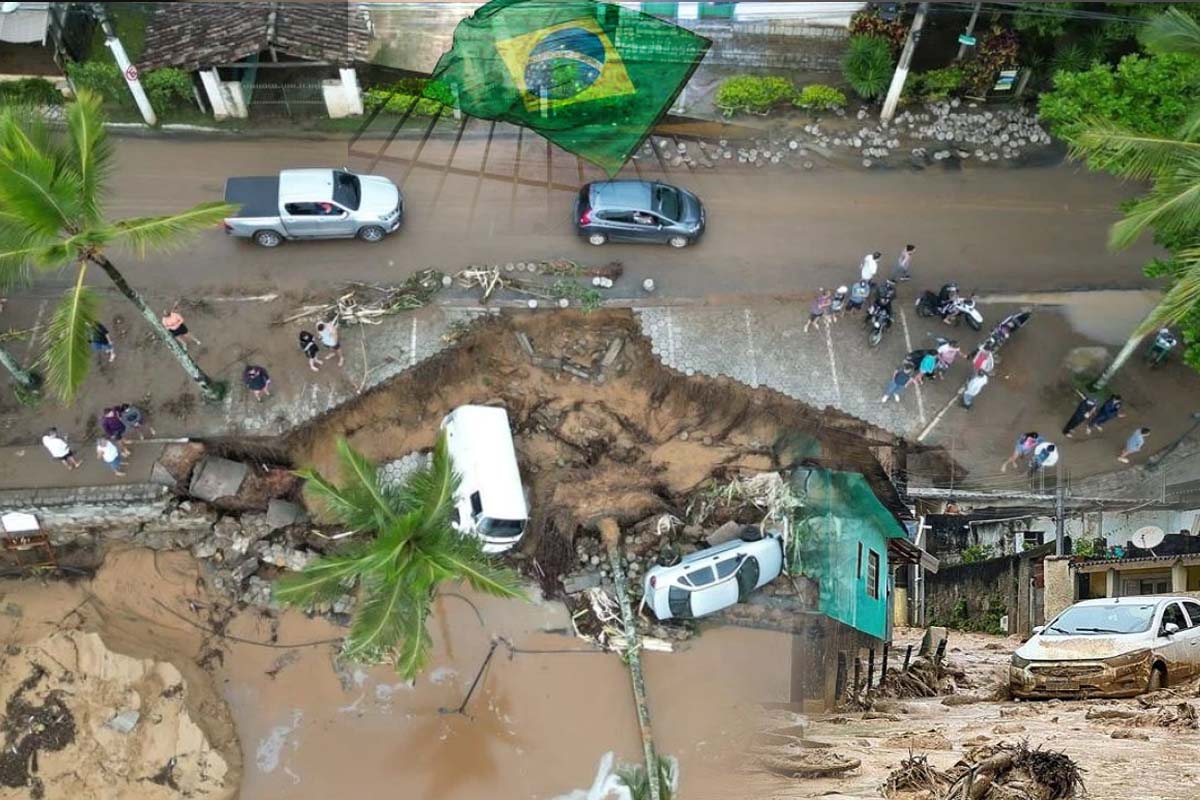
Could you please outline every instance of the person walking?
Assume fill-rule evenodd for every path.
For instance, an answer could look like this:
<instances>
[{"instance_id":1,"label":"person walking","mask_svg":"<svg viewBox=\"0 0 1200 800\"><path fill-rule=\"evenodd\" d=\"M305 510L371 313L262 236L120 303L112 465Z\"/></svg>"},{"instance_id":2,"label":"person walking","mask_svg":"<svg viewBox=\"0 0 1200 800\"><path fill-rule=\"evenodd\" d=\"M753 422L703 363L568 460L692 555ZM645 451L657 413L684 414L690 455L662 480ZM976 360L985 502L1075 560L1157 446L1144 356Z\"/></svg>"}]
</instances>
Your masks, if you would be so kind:
<instances>
[{"instance_id":1,"label":"person walking","mask_svg":"<svg viewBox=\"0 0 1200 800\"><path fill-rule=\"evenodd\" d=\"M1030 473L1033 474L1040 470L1054 466L1059 461L1059 451L1057 447L1054 443L1046 442L1041 442L1034 447L1030 464Z\"/></svg>"},{"instance_id":2,"label":"person walking","mask_svg":"<svg viewBox=\"0 0 1200 800\"><path fill-rule=\"evenodd\" d=\"M906 244L904 248L900 253L895 267L892 273L892 279L896 281L907 281L911 279L911 269L915 245L911 244Z\"/></svg>"},{"instance_id":3,"label":"person walking","mask_svg":"<svg viewBox=\"0 0 1200 800\"><path fill-rule=\"evenodd\" d=\"M1102 430L1105 424L1115 418L1123 418L1126 414L1122 411L1123 403L1120 394L1111 394L1095 412L1086 429L1088 434Z\"/></svg>"},{"instance_id":4,"label":"person walking","mask_svg":"<svg viewBox=\"0 0 1200 800\"><path fill-rule=\"evenodd\" d=\"M1129 437L1117 460L1122 463L1128 464L1130 456L1140 451L1144 446L1146 437L1150 434L1150 428L1146 427L1142 427L1135 430Z\"/></svg>"},{"instance_id":5,"label":"person walking","mask_svg":"<svg viewBox=\"0 0 1200 800\"><path fill-rule=\"evenodd\" d=\"M42 443L52 457L60 461L70 470L79 468L81 464L66 440L55 428L49 428L42 438Z\"/></svg>"},{"instance_id":6,"label":"person walking","mask_svg":"<svg viewBox=\"0 0 1200 800\"><path fill-rule=\"evenodd\" d=\"M126 431L126 427L121 417L118 407L110 407L103 410L101 418L101 427L107 439L116 445L124 456L128 457L130 453L128 446L122 441Z\"/></svg>"},{"instance_id":7,"label":"person walking","mask_svg":"<svg viewBox=\"0 0 1200 800\"><path fill-rule=\"evenodd\" d=\"M139 408L131 404L122 404L116 407L121 419L128 431L136 431L140 440L145 440L145 430L148 430L151 436L157 435L154 428L147 423L144 412Z\"/></svg>"},{"instance_id":8,"label":"person walking","mask_svg":"<svg viewBox=\"0 0 1200 800\"><path fill-rule=\"evenodd\" d=\"M127 474L123 470L123 465L122 454L117 445L107 438L102 437L97 440L97 455L113 472L117 476L124 476Z\"/></svg>"},{"instance_id":9,"label":"person walking","mask_svg":"<svg viewBox=\"0 0 1200 800\"><path fill-rule=\"evenodd\" d=\"M265 368L257 365L248 365L243 372L243 383L247 389L254 393L256 399L260 402L266 397L270 396L271 379Z\"/></svg>"},{"instance_id":10,"label":"person walking","mask_svg":"<svg viewBox=\"0 0 1200 800\"><path fill-rule=\"evenodd\" d=\"M948 340L937 347L937 356L939 363L939 368L943 370L949 369L962 352L955 340Z\"/></svg>"},{"instance_id":11,"label":"person walking","mask_svg":"<svg viewBox=\"0 0 1200 800\"><path fill-rule=\"evenodd\" d=\"M994 355L989 349L981 347L977 350L972 359L972 367L976 372L980 371L988 373L989 375L994 373L995 365L995 359Z\"/></svg>"},{"instance_id":12,"label":"person walking","mask_svg":"<svg viewBox=\"0 0 1200 800\"><path fill-rule=\"evenodd\" d=\"M336 354L338 365L340 367L344 365L344 357L341 350L340 343L340 331L336 316L328 321L319 321L316 326L317 335L322 345Z\"/></svg>"},{"instance_id":13,"label":"person walking","mask_svg":"<svg viewBox=\"0 0 1200 800\"><path fill-rule=\"evenodd\" d=\"M913 377L910 373L901 368L895 371L889 383L881 400L881 403L886 404L890 399L894 399L899 404L901 394Z\"/></svg>"},{"instance_id":14,"label":"person walking","mask_svg":"<svg viewBox=\"0 0 1200 800\"><path fill-rule=\"evenodd\" d=\"M871 287L869 282L865 280L860 280L851 285L848 296L846 307L848 312L855 312L861 310L866 301L869 297L871 292Z\"/></svg>"},{"instance_id":15,"label":"person walking","mask_svg":"<svg viewBox=\"0 0 1200 800\"><path fill-rule=\"evenodd\" d=\"M968 381L964 388L961 399L962 405L966 408L971 409L975 399L986 385L989 379L987 373L982 371L978 371Z\"/></svg>"},{"instance_id":16,"label":"person walking","mask_svg":"<svg viewBox=\"0 0 1200 800\"><path fill-rule=\"evenodd\" d=\"M310 369L315 372L319 372L321 360L318 356L319 349L312 332L302 330L299 334L299 348L307 358Z\"/></svg>"},{"instance_id":17,"label":"person walking","mask_svg":"<svg viewBox=\"0 0 1200 800\"><path fill-rule=\"evenodd\" d=\"M163 325L177 342L187 351L189 341L198 346L202 343L191 334L182 315L178 311L180 303L176 302L170 309L164 311L161 320Z\"/></svg>"},{"instance_id":18,"label":"person walking","mask_svg":"<svg viewBox=\"0 0 1200 800\"><path fill-rule=\"evenodd\" d=\"M820 320L826 313L832 304L832 296L823 288L819 288L816 296L810 306L810 315L802 331L807 332L812 325L816 324L819 331L820 327Z\"/></svg>"},{"instance_id":19,"label":"person walking","mask_svg":"<svg viewBox=\"0 0 1200 800\"><path fill-rule=\"evenodd\" d=\"M1004 474L1010 466L1015 467L1022 458L1030 457L1037 445L1041 443L1042 439L1036 430L1022 434L1017 440L1013 452L1007 460L1002 464L1001 471Z\"/></svg>"},{"instance_id":20,"label":"person walking","mask_svg":"<svg viewBox=\"0 0 1200 800\"><path fill-rule=\"evenodd\" d=\"M115 349L109 331L98 319L93 324L89 341L91 350L97 354L98 363L103 366L105 354L109 363L115 361Z\"/></svg>"},{"instance_id":21,"label":"person walking","mask_svg":"<svg viewBox=\"0 0 1200 800\"><path fill-rule=\"evenodd\" d=\"M861 280L869 283L874 280L878 270L878 260L881 256L881 252L873 252L866 255L861 262L860 271Z\"/></svg>"},{"instance_id":22,"label":"person walking","mask_svg":"<svg viewBox=\"0 0 1200 800\"><path fill-rule=\"evenodd\" d=\"M1097 406L1097 400L1084 394L1073 413L1064 426L1062 430L1063 435L1068 438L1072 438L1072 431L1091 417Z\"/></svg>"}]
</instances>

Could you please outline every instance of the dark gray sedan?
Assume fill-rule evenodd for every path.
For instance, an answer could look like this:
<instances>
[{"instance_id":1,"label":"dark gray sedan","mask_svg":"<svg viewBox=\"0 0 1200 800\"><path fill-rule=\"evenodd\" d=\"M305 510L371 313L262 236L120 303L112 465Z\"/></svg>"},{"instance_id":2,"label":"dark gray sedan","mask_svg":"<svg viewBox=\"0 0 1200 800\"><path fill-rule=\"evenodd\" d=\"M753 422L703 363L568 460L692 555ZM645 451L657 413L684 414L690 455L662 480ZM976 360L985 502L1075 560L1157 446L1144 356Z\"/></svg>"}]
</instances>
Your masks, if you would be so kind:
<instances>
[{"instance_id":1,"label":"dark gray sedan","mask_svg":"<svg viewBox=\"0 0 1200 800\"><path fill-rule=\"evenodd\" d=\"M597 247L609 241L661 242L681 249L700 237L705 227L705 212L700 199L687 190L664 183L638 180L616 180L590 183L582 187L575 205L576 231Z\"/></svg>"}]
</instances>

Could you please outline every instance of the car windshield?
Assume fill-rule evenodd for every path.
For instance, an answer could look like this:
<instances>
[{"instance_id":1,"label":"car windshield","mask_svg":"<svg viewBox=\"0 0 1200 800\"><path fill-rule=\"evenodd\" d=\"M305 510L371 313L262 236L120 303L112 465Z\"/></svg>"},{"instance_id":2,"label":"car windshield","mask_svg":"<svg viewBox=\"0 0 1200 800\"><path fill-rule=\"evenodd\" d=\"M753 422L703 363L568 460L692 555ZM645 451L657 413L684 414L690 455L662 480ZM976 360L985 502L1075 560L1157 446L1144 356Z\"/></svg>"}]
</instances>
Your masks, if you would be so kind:
<instances>
[{"instance_id":1,"label":"car windshield","mask_svg":"<svg viewBox=\"0 0 1200 800\"><path fill-rule=\"evenodd\" d=\"M1149 629L1154 616L1155 604L1107 604L1101 605L1075 606L1067 610L1047 627L1045 633L1049 635L1091 635L1112 633L1119 634L1144 632Z\"/></svg>"},{"instance_id":2,"label":"car windshield","mask_svg":"<svg viewBox=\"0 0 1200 800\"><path fill-rule=\"evenodd\" d=\"M657 184L654 189L654 210L669 220L678 221L680 217L681 199L679 192L671 187Z\"/></svg>"},{"instance_id":3,"label":"car windshield","mask_svg":"<svg viewBox=\"0 0 1200 800\"><path fill-rule=\"evenodd\" d=\"M346 172L334 171L334 177L333 200L343 207L353 210L358 210L361 199L361 185L357 176Z\"/></svg>"},{"instance_id":4,"label":"car windshield","mask_svg":"<svg viewBox=\"0 0 1200 800\"><path fill-rule=\"evenodd\" d=\"M524 522L519 520L494 519L485 517L480 521L479 526L481 533L489 537L498 538L514 538L520 536L523 530Z\"/></svg>"}]
</instances>

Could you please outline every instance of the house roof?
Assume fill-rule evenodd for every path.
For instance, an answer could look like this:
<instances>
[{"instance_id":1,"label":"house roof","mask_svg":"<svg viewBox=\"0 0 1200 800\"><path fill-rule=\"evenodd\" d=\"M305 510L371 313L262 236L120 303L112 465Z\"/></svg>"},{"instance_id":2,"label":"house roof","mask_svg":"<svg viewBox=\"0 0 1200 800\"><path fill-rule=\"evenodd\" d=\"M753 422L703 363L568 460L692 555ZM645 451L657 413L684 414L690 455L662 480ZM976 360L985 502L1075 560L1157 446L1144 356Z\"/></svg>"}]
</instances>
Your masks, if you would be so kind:
<instances>
[{"instance_id":1,"label":"house roof","mask_svg":"<svg viewBox=\"0 0 1200 800\"><path fill-rule=\"evenodd\" d=\"M1078 572L1093 572L1126 565L1155 564L1172 564L1176 562L1181 562L1190 565L1200 564L1200 553L1183 553L1151 556L1113 558L1098 558L1072 559L1071 568Z\"/></svg>"},{"instance_id":2,"label":"house roof","mask_svg":"<svg viewBox=\"0 0 1200 800\"><path fill-rule=\"evenodd\" d=\"M345 64L366 60L371 36L366 11L350 3L291 3L189 2L157 5L148 20L145 35L146 45L138 64L143 70L171 66L192 70L233 63L271 48L297 58Z\"/></svg>"}]
</instances>

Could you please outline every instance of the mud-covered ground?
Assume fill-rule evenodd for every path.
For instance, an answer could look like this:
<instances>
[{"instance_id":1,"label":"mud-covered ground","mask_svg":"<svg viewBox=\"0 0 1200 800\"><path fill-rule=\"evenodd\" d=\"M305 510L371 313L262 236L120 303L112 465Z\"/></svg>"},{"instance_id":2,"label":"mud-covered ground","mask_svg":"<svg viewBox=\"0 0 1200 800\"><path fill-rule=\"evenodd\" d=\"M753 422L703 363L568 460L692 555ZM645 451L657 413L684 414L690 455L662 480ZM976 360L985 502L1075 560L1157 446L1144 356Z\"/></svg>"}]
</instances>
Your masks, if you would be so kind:
<instances>
[{"instance_id":1,"label":"mud-covered ground","mask_svg":"<svg viewBox=\"0 0 1200 800\"><path fill-rule=\"evenodd\" d=\"M1020 641L1015 638L951 632L946 663L960 689L944 697L876 701L870 710L832 714L807 720L806 738L829 745L832 752L861 761L861 767L840 777L794 780L759 771L748 777L746 796L778 798L878 798L889 776L908 758L924 756L934 769L947 770L973 750L1027 742L1030 747L1066 753L1079 767L1090 800L1124 800L1135 797L1150 800L1195 800L1200 784L1200 730L1195 717L1200 707L1200 682L1130 700L1016 701L988 699L1003 694L1008 658ZM893 796L909 800L938 800L939 795L904 790ZM918 631L897 631L899 646L916 641Z\"/></svg>"},{"instance_id":2,"label":"mud-covered ground","mask_svg":"<svg viewBox=\"0 0 1200 800\"><path fill-rule=\"evenodd\" d=\"M508 410L530 503L531 520L520 550L537 564L532 573L546 576L545 587L577 564L576 536L593 535L597 519L612 515L625 531L645 532L664 512L685 520L696 489L712 477L719 480L789 467L810 460L831 468L863 472L886 501L895 493L877 459L897 444L890 435L833 410L817 411L769 390L749 388L730 380L682 376L663 367L627 312L597 311L550 315L503 316L478 323L454 347L298 431L290 440L294 462L327 472L335 469L335 443L342 435L374 462L385 463L433 445L442 416L462 404L501 404ZM534 354L531 358L519 343L518 332L527 336ZM605 357L619 340L619 354L605 367Z\"/></svg>"}]
</instances>

